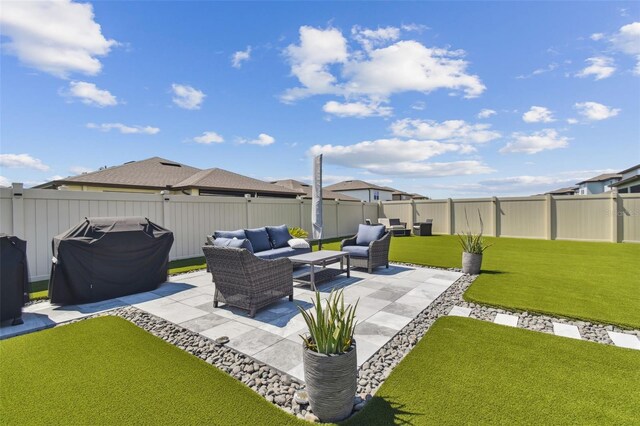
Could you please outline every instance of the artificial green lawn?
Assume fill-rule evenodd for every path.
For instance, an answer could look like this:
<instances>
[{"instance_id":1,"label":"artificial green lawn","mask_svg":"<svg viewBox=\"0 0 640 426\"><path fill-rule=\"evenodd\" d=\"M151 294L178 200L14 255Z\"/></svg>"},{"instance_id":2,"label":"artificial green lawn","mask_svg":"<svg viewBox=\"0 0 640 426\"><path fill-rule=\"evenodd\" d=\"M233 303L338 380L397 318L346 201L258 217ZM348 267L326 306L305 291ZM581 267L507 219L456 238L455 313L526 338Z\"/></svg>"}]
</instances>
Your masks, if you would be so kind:
<instances>
[{"instance_id":1,"label":"artificial green lawn","mask_svg":"<svg viewBox=\"0 0 640 426\"><path fill-rule=\"evenodd\" d=\"M637 272L637 265L640 260L640 245L590 242L558 241L506 238L487 238L488 242L494 245L485 252L481 275L474 282L464 295L464 300L513 309L530 311L620 325L625 327L640 328L640 279ZM391 238L390 260L439 267L461 267L461 250L456 236L432 236L428 237L407 237ZM339 249L339 243L324 244L324 249Z\"/></svg>"},{"instance_id":2,"label":"artificial green lawn","mask_svg":"<svg viewBox=\"0 0 640 426\"><path fill-rule=\"evenodd\" d=\"M576 340L459 317L446 317L439 319L384 383L364 410L349 421L348 425L378 425L401 424L425 425L466 424L617 424L639 424L638 409L640 405L640 352Z\"/></svg>"},{"instance_id":3,"label":"artificial green lawn","mask_svg":"<svg viewBox=\"0 0 640 426\"><path fill-rule=\"evenodd\" d=\"M9 425L60 424L136 424L285 425L304 424L294 417L277 408L230 376L120 318L114 317L103 317L14 338L0 342L0 423Z\"/></svg>"}]
</instances>

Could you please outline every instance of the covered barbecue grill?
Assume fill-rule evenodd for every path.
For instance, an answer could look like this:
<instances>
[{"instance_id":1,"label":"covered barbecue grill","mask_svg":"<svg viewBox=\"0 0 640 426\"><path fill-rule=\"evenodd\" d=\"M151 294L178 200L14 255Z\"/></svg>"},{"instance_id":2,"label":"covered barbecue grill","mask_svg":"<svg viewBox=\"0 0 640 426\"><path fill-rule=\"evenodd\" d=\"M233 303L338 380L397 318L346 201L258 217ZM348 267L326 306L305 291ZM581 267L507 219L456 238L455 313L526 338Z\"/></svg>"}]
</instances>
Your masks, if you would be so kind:
<instances>
[{"instance_id":1,"label":"covered barbecue grill","mask_svg":"<svg viewBox=\"0 0 640 426\"><path fill-rule=\"evenodd\" d=\"M14 236L10 236L5 234L0 234L0 321L12 319L14 325L22 324L22 308L28 299L28 270L26 252L26 242Z\"/></svg>"},{"instance_id":2,"label":"covered barbecue grill","mask_svg":"<svg viewBox=\"0 0 640 426\"><path fill-rule=\"evenodd\" d=\"M153 290L166 281L169 253L174 240L173 233L143 217L100 217L88 218L64 233L54 237L52 266L49 284L49 296L53 304L73 304L95 302L121 296Z\"/></svg>"}]
</instances>

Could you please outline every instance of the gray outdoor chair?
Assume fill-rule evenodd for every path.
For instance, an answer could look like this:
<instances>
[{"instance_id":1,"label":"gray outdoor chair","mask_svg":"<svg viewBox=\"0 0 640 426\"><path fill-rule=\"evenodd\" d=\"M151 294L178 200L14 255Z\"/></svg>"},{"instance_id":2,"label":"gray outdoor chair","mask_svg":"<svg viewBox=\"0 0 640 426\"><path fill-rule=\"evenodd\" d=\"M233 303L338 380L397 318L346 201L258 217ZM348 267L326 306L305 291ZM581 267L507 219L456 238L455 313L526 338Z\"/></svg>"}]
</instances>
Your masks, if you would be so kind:
<instances>
[{"instance_id":1,"label":"gray outdoor chair","mask_svg":"<svg viewBox=\"0 0 640 426\"><path fill-rule=\"evenodd\" d=\"M350 263L351 267L367 268L368 273L372 273L373 269L384 265L387 269L389 265L388 256L391 237L391 233L387 231L378 240L372 241L366 246L360 246L356 243L358 235L342 240L341 245L341 250L350 252Z\"/></svg>"},{"instance_id":2,"label":"gray outdoor chair","mask_svg":"<svg viewBox=\"0 0 640 426\"><path fill-rule=\"evenodd\" d=\"M260 259L245 249L209 246L205 244L202 248L208 267L212 274L212 279L215 284L215 291L213 304L216 308L220 302L249 311L249 316L254 317L257 310L275 302L288 295L289 301L293 301L293 270L291 261L287 258L282 258L271 260Z\"/></svg>"}]
</instances>

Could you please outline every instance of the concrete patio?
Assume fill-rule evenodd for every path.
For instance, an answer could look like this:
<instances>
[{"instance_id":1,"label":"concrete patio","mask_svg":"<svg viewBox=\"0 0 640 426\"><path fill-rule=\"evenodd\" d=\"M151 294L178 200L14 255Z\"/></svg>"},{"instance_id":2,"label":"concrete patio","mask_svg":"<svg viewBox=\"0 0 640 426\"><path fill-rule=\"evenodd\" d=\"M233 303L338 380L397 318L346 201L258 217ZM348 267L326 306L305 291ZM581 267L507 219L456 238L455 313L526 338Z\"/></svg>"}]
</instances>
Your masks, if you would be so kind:
<instances>
[{"instance_id":1,"label":"concrete patio","mask_svg":"<svg viewBox=\"0 0 640 426\"><path fill-rule=\"evenodd\" d=\"M133 306L212 339L224 336L230 337L228 346L302 380L303 372L300 334L305 333L306 327L297 307L310 308L313 293L307 286L295 284L293 303L285 299L258 312L254 318L249 318L246 311L221 305L218 309L212 306L214 287L209 273L200 271L174 277L153 291L90 304L63 306L53 306L46 302L25 307L23 317L25 324L18 326L3 326L0 330L0 338L31 332L119 307ZM325 299L333 288L344 288L345 302L354 303L358 300L356 336L359 366L363 363L460 277L460 273L434 269L390 265L389 269L378 268L373 275L357 270L351 270L351 277L342 276L317 287Z\"/></svg>"}]
</instances>

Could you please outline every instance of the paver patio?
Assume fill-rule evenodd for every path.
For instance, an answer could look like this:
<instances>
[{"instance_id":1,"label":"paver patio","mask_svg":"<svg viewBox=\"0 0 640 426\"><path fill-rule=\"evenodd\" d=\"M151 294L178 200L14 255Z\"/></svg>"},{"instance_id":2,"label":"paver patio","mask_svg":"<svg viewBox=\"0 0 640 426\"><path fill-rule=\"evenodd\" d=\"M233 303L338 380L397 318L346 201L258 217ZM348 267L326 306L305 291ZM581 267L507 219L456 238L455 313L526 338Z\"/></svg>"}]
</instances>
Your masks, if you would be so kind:
<instances>
[{"instance_id":1,"label":"paver patio","mask_svg":"<svg viewBox=\"0 0 640 426\"><path fill-rule=\"evenodd\" d=\"M301 341L299 335L307 329L297 307L310 308L313 295L308 286L296 284L294 288L294 302L289 302L286 298L259 311L254 318L249 318L246 311L222 305L218 308L212 306L214 288L210 274L200 271L171 278L156 290L91 304L58 307L45 302L25 307L23 317L25 325L0 328L0 338L42 329L107 310L130 305L212 339L227 335L230 339L227 345L298 379L303 380ZM323 298L327 297L332 289L344 289L345 302L354 303L358 300L356 337L359 366L368 359L462 275L461 273L435 269L390 265L389 269L379 268L372 274L353 269L350 278L341 277L317 286Z\"/></svg>"}]
</instances>

